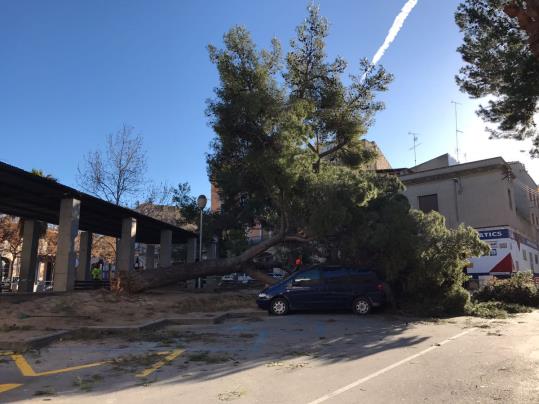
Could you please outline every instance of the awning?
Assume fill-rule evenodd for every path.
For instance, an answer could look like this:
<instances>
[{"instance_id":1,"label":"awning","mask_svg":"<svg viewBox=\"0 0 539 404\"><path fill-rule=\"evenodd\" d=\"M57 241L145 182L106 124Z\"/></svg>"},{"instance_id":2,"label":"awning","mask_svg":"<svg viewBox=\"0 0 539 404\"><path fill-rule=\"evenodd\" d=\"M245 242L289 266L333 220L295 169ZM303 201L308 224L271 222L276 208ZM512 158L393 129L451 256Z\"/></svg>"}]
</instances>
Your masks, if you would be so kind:
<instances>
[{"instance_id":1,"label":"awning","mask_svg":"<svg viewBox=\"0 0 539 404\"><path fill-rule=\"evenodd\" d=\"M513 264L511 254L512 253L508 253L505 257L494 266L490 271L490 273L498 274L501 273L512 273L513 271Z\"/></svg>"}]
</instances>

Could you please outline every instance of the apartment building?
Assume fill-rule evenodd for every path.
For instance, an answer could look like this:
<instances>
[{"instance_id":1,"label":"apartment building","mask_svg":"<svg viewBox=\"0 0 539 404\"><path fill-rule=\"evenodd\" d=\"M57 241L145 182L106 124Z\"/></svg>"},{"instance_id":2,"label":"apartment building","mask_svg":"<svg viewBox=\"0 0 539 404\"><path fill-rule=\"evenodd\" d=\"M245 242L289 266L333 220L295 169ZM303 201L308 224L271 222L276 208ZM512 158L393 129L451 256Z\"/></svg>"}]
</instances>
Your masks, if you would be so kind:
<instances>
[{"instance_id":1,"label":"apartment building","mask_svg":"<svg viewBox=\"0 0 539 404\"><path fill-rule=\"evenodd\" d=\"M538 241L539 219L539 196L537 185L521 162L507 162L500 157L460 164L446 154L409 169L394 170L406 186L405 194L413 208L428 212L434 210L445 216L447 227L455 228L461 223L474 227L479 233L481 239L491 246L490 256L473 258L467 273L478 279L494 275L500 277L509 276L512 272L525 271L539 274L539 254Z\"/></svg>"}]
</instances>

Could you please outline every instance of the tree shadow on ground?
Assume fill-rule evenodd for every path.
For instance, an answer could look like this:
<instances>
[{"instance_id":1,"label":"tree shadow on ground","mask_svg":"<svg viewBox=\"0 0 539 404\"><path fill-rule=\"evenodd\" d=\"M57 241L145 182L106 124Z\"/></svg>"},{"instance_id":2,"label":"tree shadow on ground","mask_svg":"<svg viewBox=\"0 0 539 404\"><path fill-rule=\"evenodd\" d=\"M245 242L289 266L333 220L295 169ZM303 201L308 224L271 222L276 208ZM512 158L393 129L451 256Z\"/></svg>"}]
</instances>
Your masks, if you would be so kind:
<instances>
[{"instance_id":1,"label":"tree shadow on ground","mask_svg":"<svg viewBox=\"0 0 539 404\"><path fill-rule=\"evenodd\" d=\"M73 394L102 394L154 383L165 384L183 384L187 382L214 380L262 366L291 370L297 367L326 365L372 357L397 349L413 347L431 338L416 331L417 324L406 319L381 313L362 317L340 312L322 313L297 313L283 317L268 316L262 311L259 317L238 319L221 324L192 326L173 326L123 337L78 340L60 342L35 354L28 360L37 363L52 355L72 357L74 362L87 363L92 360L121 357L128 359L116 360L99 368L89 368L76 373L55 376L54 380L45 380L40 384L32 384L29 390L40 391L41 386L50 386L56 396L66 398ZM163 359L162 352L170 352L176 350L183 350L179 356L146 377L135 376ZM28 398L28 390L9 393L5 398L19 399Z\"/></svg>"}]
</instances>

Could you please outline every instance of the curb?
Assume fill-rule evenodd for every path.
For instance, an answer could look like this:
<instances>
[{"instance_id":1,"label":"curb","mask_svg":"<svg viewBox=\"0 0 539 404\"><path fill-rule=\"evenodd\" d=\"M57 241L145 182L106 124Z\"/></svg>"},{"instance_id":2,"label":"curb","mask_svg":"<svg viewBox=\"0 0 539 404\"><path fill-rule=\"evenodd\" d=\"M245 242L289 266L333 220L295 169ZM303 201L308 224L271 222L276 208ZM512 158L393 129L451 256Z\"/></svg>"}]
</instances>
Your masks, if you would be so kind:
<instances>
[{"instance_id":1,"label":"curb","mask_svg":"<svg viewBox=\"0 0 539 404\"><path fill-rule=\"evenodd\" d=\"M32 349L38 349L60 340L81 335L120 335L143 331L159 329L168 325L207 325L224 323L226 320L233 319L257 317L264 313L262 310L260 311L236 312L225 313L217 316L204 318L202 317L195 318L182 317L163 318L136 325L122 326L89 326L68 330L62 330L49 334L30 338L25 340L11 341L0 341L0 351L4 350L8 351L23 352Z\"/></svg>"},{"instance_id":2,"label":"curb","mask_svg":"<svg viewBox=\"0 0 539 404\"><path fill-rule=\"evenodd\" d=\"M30 349L35 349L43 347L53 342L63 339L71 334L71 330L64 330L42 336L33 337L25 340L9 341L0 341L0 349L3 350L19 352L26 351Z\"/></svg>"}]
</instances>

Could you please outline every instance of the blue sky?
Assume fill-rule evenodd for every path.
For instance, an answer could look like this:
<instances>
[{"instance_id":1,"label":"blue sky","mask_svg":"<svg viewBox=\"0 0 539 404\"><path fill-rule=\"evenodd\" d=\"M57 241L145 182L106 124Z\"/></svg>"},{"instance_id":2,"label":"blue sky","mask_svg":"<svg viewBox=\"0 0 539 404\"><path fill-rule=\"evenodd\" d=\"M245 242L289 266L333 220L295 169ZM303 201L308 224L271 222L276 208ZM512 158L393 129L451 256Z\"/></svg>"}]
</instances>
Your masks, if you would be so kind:
<instances>
[{"instance_id":1,"label":"blue sky","mask_svg":"<svg viewBox=\"0 0 539 404\"><path fill-rule=\"evenodd\" d=\"M190 182L194 193L209 193L204 154L213 135L204 113L206 100L218 82L215 67L209 62L206 47L209 43L220 45L223 33L235 24L247 26L259 46L268 46L272 37L279 37L285 49L296 25L305 17L306 1L277 0L147 1L129 0L57 1L2 0L0 7L0 160L26 169L41 168L66 184L76 186L76 170L84 153L103 145L106 134L118 130L124 122L134 126L144 135L148 158L148 178L158 183ZM460 93L453 79L462 63L456 49L462 38L452 18L459 0L420 0L381 62L397 78L383 97L387 109L379 114L367 137L377 142L394 167L413 166L412 139L408 131L419 132L418 162L455 150L455 127L452 100L460 102L460 127L465 133L461 137L461 161L501 155L509 160L520 159L539 180L539 165L519 150L529 148L527 144L487 140L483 124L474 114L477 102ZM327 52L332 56L339 55L349 61L350 73L356 73L359 59L373 56L406 0L363 1L353 0L321 0L321 11L332 23Z\"/></svg>"}]
</instances>

